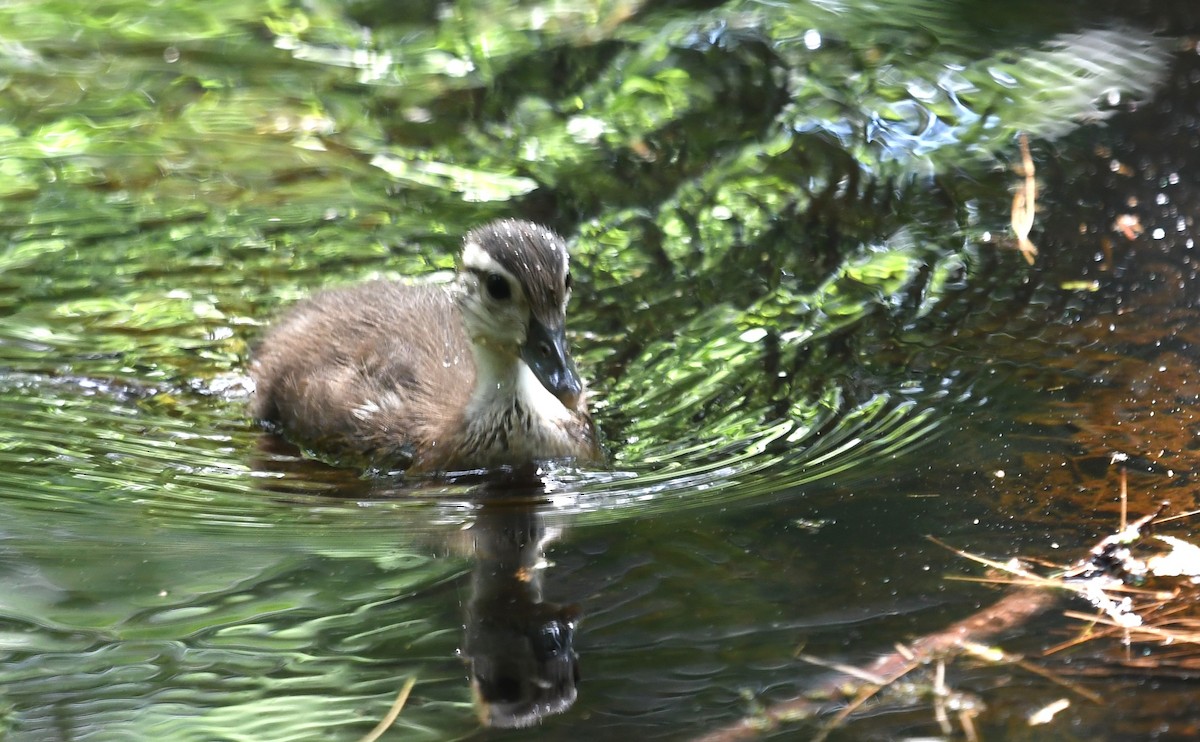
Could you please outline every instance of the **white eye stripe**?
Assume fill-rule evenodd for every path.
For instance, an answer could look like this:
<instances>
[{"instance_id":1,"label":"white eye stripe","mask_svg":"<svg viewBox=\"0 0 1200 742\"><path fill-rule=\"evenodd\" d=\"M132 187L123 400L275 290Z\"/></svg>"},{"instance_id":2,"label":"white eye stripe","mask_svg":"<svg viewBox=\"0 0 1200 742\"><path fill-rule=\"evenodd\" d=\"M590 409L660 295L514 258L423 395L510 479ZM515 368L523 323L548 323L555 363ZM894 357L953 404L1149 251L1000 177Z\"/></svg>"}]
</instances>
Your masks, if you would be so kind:
<instances>
[{"instance_id":1,"label":"white eye stripe","mask_svg":"<svg viewBox=\"0 0 1200 742\"><path fill-rule=\"evenodd\" d=\"M485 249L476 242L473 241L465 243L462 254L462 260L465 267L476 270L491 271L503 271L503 269L496 260L489 255Z\"/></svg>"},{"instance_id":2,"label":"white eye stripe","mask_svg":"<svg viewBox=\"0 0 1200 742\"><path fill-rule=\"evenodd\" d=\"M499 262L478 240L468 239L464 243L461 255L461 267L463 272L476 275L481 292L485 289L488 274L497 274L506 280L513 294L522 304L536 299L530 296L531 288L543 301L557 298L560 311L565 312L572 290L566 286L566 280L570 274L570 255L564 244L553 242L549 242L543 246L561 261L561 283L555 286L554 279L539 273L533 276L533 286L529 286ZM552 270L552 259L543 265ZM546 279L550 279L550 285L546 285Z\"/></svg>"},{"instance_id":3,"label":"white eye stripe","mask_svg":"<svg viewBox=\"0 0 1200 742\"><path fill-rule=\"evenodd\" d=\"M462 257L463 267L467 270L486 274L495 273L504 277L514 289L520 290L521 284L512 274L475 242L467 242L464 246Z\"/></svg>"}]
</instances>

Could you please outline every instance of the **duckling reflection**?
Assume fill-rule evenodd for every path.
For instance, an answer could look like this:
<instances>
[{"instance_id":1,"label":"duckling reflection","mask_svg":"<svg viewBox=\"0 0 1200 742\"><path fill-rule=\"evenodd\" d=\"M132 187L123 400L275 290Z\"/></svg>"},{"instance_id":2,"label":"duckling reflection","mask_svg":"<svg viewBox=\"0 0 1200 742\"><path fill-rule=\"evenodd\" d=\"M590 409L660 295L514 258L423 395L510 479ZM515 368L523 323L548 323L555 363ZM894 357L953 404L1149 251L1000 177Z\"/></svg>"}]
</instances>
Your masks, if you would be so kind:
<instances>
[{"instance_id":1,"label":"duckling reflection","mask_svg":"<svg viewBox=\"0 0 1200 742\"><path fill-rule=\"evenodd\" d=\"M417 538L438 553L452 552L471 561L469 594L463 608L461 656L466 665L476 709L482 724L503 728L529 727L552 715L566 712L576 700L579 675L575 635L582 614L579 607L544 600L544 582L548 573L544 550L562 533L560 528L548 525L540 508L546 496L544 480L531 481L516 471L507 479L490 472L485 483L470 492L477 505L470 528L455 527L450 533L427 522L428 532ZM262 475L263 486L283 502L308 505L313 493L350 502L382 502L419 495L430 482L420 480L389 484L387 478L364 478L354 472L302 457L296 447L272 436L266 437L274 446L251 461ZM436 510L425 510L419 515L436 518Z\"/></svg>"},{"instance_id":2,"label":"duckling reflection","mask_svg":"<svg viewBox=\"0 0 1200 742\"><path fill-rule=\"evenodd\" d=\"M511 728L532 726L547 716L567 711L576 700L579 678L578 657L574 647L574 635L580 616L579 606L563 606L543 600L544 547L558 535L557 529L548 529L543 516L527 503L498 502L483 504L476 522L466 533L474 550L475 562L472 574L463 656L467 662L479 716L489 726Z\"/></svg>"},{"instance_id":3,"label":"duckling reflection","mask_svg":"<svg viewBox=\"0 0 1200 742\"><path fill-rule=\"evenodd\" d=\"M257 420L305 448L337 460L419 472L526 466L545 459L574 459L587 464L602 460L597 434L587 407L585 386L568 351L565 333L566 309L572 287L566 244L556 233L530 222L500 219L466 234L456 280L450 286L379 281L322 292L296 305L273 325L254 351L250 369L256 388L251 410Z\"/></svg>"}]
</instances>

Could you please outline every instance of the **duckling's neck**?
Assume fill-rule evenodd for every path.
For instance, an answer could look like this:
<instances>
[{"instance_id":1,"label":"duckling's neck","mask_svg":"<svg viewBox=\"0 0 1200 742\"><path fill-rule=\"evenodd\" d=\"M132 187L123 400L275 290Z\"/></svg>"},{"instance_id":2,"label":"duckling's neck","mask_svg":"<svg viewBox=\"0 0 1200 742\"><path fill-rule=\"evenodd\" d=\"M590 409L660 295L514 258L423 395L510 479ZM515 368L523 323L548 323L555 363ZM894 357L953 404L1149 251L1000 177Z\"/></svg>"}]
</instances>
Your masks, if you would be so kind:
<instances>
[{"instance_id":1,"label":"duckling's neck","mask_svg":"<svg viewBox=\"0 0 1200 742\"><path fill-rule=\"evenodd\" d=\"M467 409L469 418L473 420L493 418L497 414L506 414L515 407L531 421L556 422L569 419L570 413L563 403L544 387L527 364L519 356L482 345L475 345L473 349L476 371L476 379L472 397Z\"/></svg>"},{"instance_id":2,"label":"duckling's neck","mask_svg":"<svg viewBox=\"0 0 1200 742\"><path fill-rule=\"evenodd\" d=\"M473 348L476 372L475 387L465 412L465 445L479 460L495 459L499 460L549 458L575 455L577 446L567 426L575 419L573 413L543 386L526 363L518 356L477 343Z\"/></svg>"}]
</instances>

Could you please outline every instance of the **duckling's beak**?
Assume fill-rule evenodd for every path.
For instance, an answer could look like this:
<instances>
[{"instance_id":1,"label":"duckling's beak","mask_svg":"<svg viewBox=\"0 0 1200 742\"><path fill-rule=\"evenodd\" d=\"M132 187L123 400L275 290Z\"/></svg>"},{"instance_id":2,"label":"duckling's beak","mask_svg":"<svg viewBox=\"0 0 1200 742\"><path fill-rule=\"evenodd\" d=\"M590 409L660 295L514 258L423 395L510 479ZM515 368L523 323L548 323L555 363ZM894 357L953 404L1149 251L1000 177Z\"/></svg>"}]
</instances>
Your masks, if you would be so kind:
<instances>
[{"instance_id":1,"label":"duckling's beak","mask_svg":"<svg viewBox=\"0 0 1200 742\"><path fill-rule=\"evenodd\" d=\"M537 318L531 317L526 339L521 351L521 357L544 386L568 408L574 408L582 392L582 383L574 363L568 352L564 326L548 327Z\"/></svg>"}]
</instances>

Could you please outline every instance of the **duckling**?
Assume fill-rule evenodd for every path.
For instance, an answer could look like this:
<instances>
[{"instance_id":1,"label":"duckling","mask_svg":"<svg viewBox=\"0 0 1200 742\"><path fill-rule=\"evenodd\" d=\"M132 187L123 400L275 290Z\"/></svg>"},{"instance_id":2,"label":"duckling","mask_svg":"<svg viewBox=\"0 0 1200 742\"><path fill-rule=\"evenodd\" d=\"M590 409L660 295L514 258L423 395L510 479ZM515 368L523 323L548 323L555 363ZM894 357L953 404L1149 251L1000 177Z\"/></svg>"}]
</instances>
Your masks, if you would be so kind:
<instances>
[{"instance_id":1,"label":"duckling","mask_svg":"<svg viewBox=\"0 0 1200 742\"><path fill-rule=\"evenodd\" d=\"M545 459L573 459L581 463L598 463L602 458L597 432L587 407L585 386L569 353L565 333L566 309L572 287L565 242L551 230L530 222L510 219L491 222L466 234L456 279L450 284L413 284L381 280L321 292L297 304L274 324L256 348L249 368L256 387L250 410L257 419L299 445L324 455L413 472L445 472L509 466L523 467Z\"/></svg>"}]
</instances>

